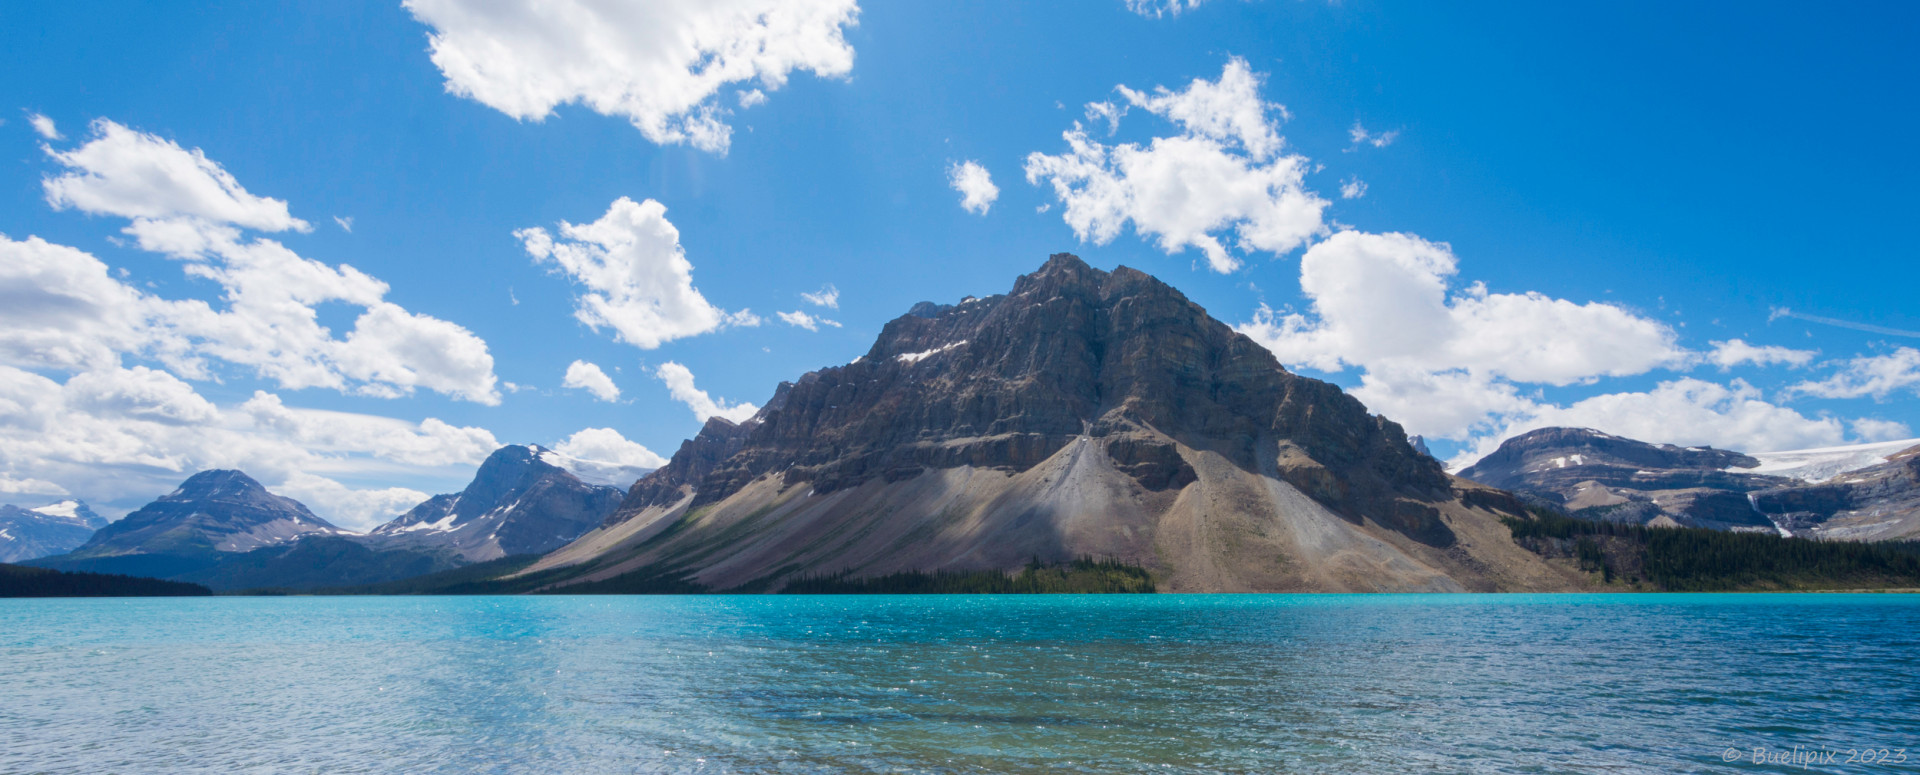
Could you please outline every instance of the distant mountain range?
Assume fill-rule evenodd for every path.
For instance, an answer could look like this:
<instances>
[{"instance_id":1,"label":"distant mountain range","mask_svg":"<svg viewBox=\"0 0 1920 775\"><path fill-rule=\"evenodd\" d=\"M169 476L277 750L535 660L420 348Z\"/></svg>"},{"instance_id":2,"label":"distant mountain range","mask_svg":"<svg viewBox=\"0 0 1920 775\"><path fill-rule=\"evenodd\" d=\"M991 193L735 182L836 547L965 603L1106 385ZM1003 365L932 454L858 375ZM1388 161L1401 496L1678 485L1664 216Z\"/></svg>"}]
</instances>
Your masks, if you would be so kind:
<instances>
[{"instance_id":1,"label":"distant mountain range","mask_svg":"<svg viewBox=\"0 0 1920 775\"><path fill-rule=\"evenodd\" d=\"M202 584L217 590L257 588L301 589L378 583L441 571L510 554L537 554L557 548L602 522L623 497L620 489L586 483L552 462L551 452L534 446L507 446L490 455L463 493L435 496L366 536L342 530L317 517L295 500L272 494L242 471L216 470L195 474L174 491L102 529L68 554L30 560L29 565L60 570L144 576Z\"/></svg>"},{"instance_id":2,"label":"distant mountain range","mask_svg":"<svg viewBox=\"0 0 1920 775\"><path fill-rule=\"evenodd\" d=\"M1059 253L1004 294L946 305L923 302L886 325L866 355L780 385L756 416L740 424L715 416L656 472L576 460L534 445L497 449L462 492L436 495L365 535L339 529L238 471L205 471L124 519L102 527L80 503L0 511L0 531L18 552L72 550L28 563L38 567L163 578L221 589L369 586L432 574L471 589L506 591L769 591L899 585L926 573L948 580L1045 567L1114 573L1170 591L1578 590L1595 584L1560 527L1540 527L1518 544L1509 529L1541 507L1594 521L1874 540L1920 536L1920 442L1759 454L1646 443L1585 429L1547 428L1514 438L1452 477L1423 444L1333 385L1287 372L1269 352L1153 277L1125 267L1105 272Z\"/></svg>"},{"instance_id":3,"label":"distant mountain range","mask_svg":"<svg viewBox=\"0 0 1920 775\"><path fill-rule=\"evenodd\" d=\"M31 509L10 505L0 505L0 563L7 563L68 552L85 543L96 531L108 524L81 501L65 500L56 503Z\"/></svg>"},{"instance_id":4,"label":"distant mountain range","mask_svg":"<svg viewBox=\"0 0 1920 775\"><path fill-rule=\"evenodd\" d=\"M1650 444L1589 429L1547 427L1510 439L1492 454L1459 472L1460 476L1511 491L1534 502L1582 518L1638 524L1769 531L1816 538L1888 540L1920 537L1920 439L1823 449L1748 454L1708 448Z\"/></svg>"}]
</instances>

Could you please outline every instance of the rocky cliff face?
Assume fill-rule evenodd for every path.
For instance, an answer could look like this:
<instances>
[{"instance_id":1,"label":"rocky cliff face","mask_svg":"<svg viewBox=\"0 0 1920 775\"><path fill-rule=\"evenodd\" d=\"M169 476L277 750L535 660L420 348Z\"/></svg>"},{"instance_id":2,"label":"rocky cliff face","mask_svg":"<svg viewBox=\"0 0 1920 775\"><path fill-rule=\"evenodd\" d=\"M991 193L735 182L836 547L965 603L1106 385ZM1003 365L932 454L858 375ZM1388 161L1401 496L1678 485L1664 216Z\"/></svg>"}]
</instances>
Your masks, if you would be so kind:
<instances>
[{"instance_id":1,"label":"rocky cliff face","mask_svg":"<svg viewBox=\"0 0 1920 775\"><path fill-rule=\"evenodd\" d=\"M796 574L1016 567L1033 557L1114 556L1157 568L1173 589L1346 589L1523 586L1537 568L1489 570L1514 559L1475 560L1494 518L1486 507L1517 508L1513 500L1477 490L1470 507L1439 463L1417 451L1396 423L1374 415L1333 385L1288 373L1260 346L1211 317L1176 290L1137 270L1100 271L1061 253L1002 295L945 305L923 303L887 325L862 358L782 384L757 417L738 425L714 419L663 468L638 481L606 525L543 561L537 569L573 567L583 579L628 572L673 574L713 588L774 588Z\"/></svg>"},{"instance_id":2,"label":"rocky cliff face","mask_svg":"<svg viewBox=\"0 0 1920 775\"><path fill-rule=\"evenodd\" d=\"M10 563L69 552L85 543L96 531L107 523L80 501L68 500L33 509L28 509L10 505L0 505L0 562Z\"/></svg>"},{"instance_id":3,"label":"rocky cliff face","mask_svg":"<svg viewBox=\"0 0 1920 775\"><path fill-rule=\"evenodd\" d=\"M315 515L297 501L272 494L245 473L233 470L208 470L191 476L175 491L100 529L83 545L71 553L70 558L92 558L142 554L182 555L215 552L245 552L311 535L333 535L345 533Z\"/></svg>"},{"instance_id":4,"label":"rocky cliff face","mask_svg":"<svg viewBox=\"0 0 1920 775\"><path fill-rule=\"evenodd\" d=\"M587 484L558 464L564 462L538 446L511 445L497 450L480 466L473 481L461 493L437 495L371 532L367 541L374 546L450 551L469 563L518 554L543 553L558 548L596 526L618 505L623 495L618 488Z\"/></svg>"}]
</instances>

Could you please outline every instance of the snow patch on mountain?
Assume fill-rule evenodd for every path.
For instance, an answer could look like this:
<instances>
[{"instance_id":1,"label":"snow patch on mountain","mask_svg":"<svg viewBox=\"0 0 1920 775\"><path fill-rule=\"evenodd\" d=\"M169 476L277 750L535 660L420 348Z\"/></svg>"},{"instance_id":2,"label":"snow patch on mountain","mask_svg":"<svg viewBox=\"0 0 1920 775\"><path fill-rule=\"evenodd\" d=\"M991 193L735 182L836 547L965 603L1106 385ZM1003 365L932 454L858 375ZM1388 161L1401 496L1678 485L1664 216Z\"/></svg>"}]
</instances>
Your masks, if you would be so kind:
<instances>
[{"instance_id":1,"label":"snow patch on mountain","mask_svg":"<svg viewBox=\"0 0 1920 775\"><path fill-rule=\"evenodd\" d=\"M1758 467L1745 469L1726 469L1732 472L1783 476L1810 482L1824 482L1846 473L1886 462L1891 455L1920 444L1920 438L1896 441L1785 451L1748 453L1761 463Z\"/></svg>"}]
</instances>

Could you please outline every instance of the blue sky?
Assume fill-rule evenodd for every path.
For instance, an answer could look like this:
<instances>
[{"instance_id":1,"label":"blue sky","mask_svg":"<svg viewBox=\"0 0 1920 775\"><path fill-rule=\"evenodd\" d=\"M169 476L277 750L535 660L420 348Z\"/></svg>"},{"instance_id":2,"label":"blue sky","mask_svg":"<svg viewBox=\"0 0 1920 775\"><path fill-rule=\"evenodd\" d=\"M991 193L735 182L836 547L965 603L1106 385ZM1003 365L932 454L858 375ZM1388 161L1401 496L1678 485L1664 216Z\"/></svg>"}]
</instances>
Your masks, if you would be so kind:
<instances>
[{"instance_id":1,"label":"blue sky","mask_svg":"<svg viewBox=\"0 0 1920 775\"><path fill-rule=\"evenodd\" d=\"M0 368L10 369L0 410L0 498L26 504L74 495L123 513L200 467L239 466L345 524L363 527L427 493L458 489L491 443L536 442L592 459L666 457L701 424L696 411L764 401L779 381L863 354L882 325L915 302L1000 293L1056 250L1151 272L1274 349L1288 367L1341 384L1461 460L1538 424L1581 424L1652 440L1759 450L1911 437L1920 420L1920 318L1911 235L1916 112L1910 44L1920 19L1914 6L1499 4L1444 9L1418 3L1209 0L1172 9L1113 1L1011 5L792 3L787 21L724 15L713 4L655 3L642 20L592 14L530 25L453 0L414 3L224 4L12 3L0 9L0 203L5 263L44 268L5 276L16 312L0 314ZM594 282L530 248L530 229L586 258L606 257L559 226L599 222L624 196L641 223L676 229L697 298L673 280L671 243L612 259L666 274L671 318L588 325L577 312L589 294L650 300L659 288ZM305 354L248 345L280 324L234 300L311 263L347 288L300 303L326 331ZM151 342L70 310L47 276L101 263L118 288L177 324L178 336ZM235 183L225 193L139 183L137 154L178 161L197 151ZM414 338L372 354L340 343L375 308ZM167 248L134 219L232 235L227 247ZM988 206L964 210L949 170L971 160L998 190ZM1270 183L1252 199L1220 200L1203 160ZM705 53L706 74L658 40L759 46L752 60ZM596 365L620 392L612 402L563 381L575 360ZM51 331L106 346L88 358L54 357ZM661 368L672 362L708 399L673 391ZM1191 189L1177 218L1149 195ZM1074 156L1062 134L1077 130L1102 156ZM272 370L287 358L318 367L304 379ZM185 322L195 299L231 316ZM811 330L781 320L783 311L834 321ZM340 272L344 264L386 286L376 294ZM1177 232L1222 245L1217 264ZM1114 125L1086 108L1091 102L1125 110ZM801 297L835 287L831 308ZM731 128L723 148L702 131Z\"/></svg>"}]
</instances>

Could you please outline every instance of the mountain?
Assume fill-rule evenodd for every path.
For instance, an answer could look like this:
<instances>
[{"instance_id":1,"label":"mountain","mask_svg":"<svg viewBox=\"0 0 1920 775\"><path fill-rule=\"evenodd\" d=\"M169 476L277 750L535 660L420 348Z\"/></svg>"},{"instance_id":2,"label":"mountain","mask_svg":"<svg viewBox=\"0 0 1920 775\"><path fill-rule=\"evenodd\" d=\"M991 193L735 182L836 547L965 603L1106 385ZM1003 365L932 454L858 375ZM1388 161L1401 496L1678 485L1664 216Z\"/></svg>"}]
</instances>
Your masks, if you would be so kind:
<instances>
[{"instance_id":1,"label":"mountain","mask_svg":"<svg viewBox=\"0 0 1920 775\"><path fill-rule=\"evenodd\" d=\"M288 580L320 577L322 584L336 584L343 574L351 583L390 580L395 572L429 572L454 566L452 560L422 563L415 556L381 556L377 564L358 556L367 550L356 546L346 552L349 561L341 562L342 552L318 551L317 541L350 542L358 537L317 517L298 501L272 494L245 473L232 470L209 470L192 475L175 490L101 529L71 553L32 560L29 565L66 571L128 575L204 584L217 590L257 586L297 586ZM367 574L368 566L382 564L399 569Z\"/></svg>"},{"instance_id":2,"label":"mountain","mask_svg":"<svg viewBox=\"0 0 1920 775\"><path fill-rule=\"evenodd\" d=\"M69 554L35 561L34 565L63 569L160 577L168 577L214 565L226 556L289 542L307 535L348 535L314 514L297 501L272 494L250 477L237 470L210 470L194 474L173 491L99 530L85 543Z\"/></svg>"},{"instance_id":3,"label":"mountain","mask_svg":"<svg viewBox=\"0 0 1920 775\"><path fill-rule=\"evenodd\" d=\"M0 505L0 563L7 563L65 553L85 543L96 531L108 524L79 500L67 500L30 510L12 505Z\"/></svg>"},{"instance_id":4,"label":"mountain","mask_svg":"<svg viewBox=\"0 0 1920 775\"><path fill-rule=\"evenodd\" d=\"M534 445L509 445L496 450L480 466L472 482L461 493L437 495L371 532L367 539L373 546L447 550L466 562L488 561L509 555L545 553L562 546L600 524L619 504L624 494L618 488L587 483L563 466L573 460Z\"/></svg>"},{"instance_id":5,"label":"mountain","mask_svg":"<svg viewBox=\"0 0 1920 775\"><path fill-rule=\"evenodd\" d=\"M1857 540L1907 540L1920 538L1920 442L1882 458L1882 462L1840 472L1821 481L1766 490L1751 494L1753 506L1788 531L1816 537ZM1824 470L1815 465L1799 470Z\"/></svg>"},{"instance_id":6,"label":"mountain","mask_svg":"<svg viewBox=\"0 0 1920 775\"><path fill-rule=\"evenodd\" d=\"M1920 440L1780 452L1744 453L1708 448L1650 444L1589 429L1545 428L1511 438L1491 454L1459 473L1462 477L1507 490L1581 518L1644 524L1773 531L1788 535L1871 540L1910 538L1920 533Z\"/></svg>"},{"instance_id":7,"label":"mountain","mask_svg":"<svg viewBox=\"0 0 1920 775\"><path fill-rule=\"evenodd\" d=\"M1397 424L1372 414L1336 386L1286 372L1267 350L1215 319L1171 287L1136 269L1099 270L1059 253L1004 294L943 305L924 302L887 324L865 356L782 383L758 415L741 424L714 417L661 468L636 482L606 523L526 570L555 589L582 583L770 591L807 577L867 578L898 572L1006 570L1085 557L1109 558L1151 569L1161 590L1189 591L1563 589L1576 581L1512 543L1498 517L1523 511L1511 495L1448 476L1438 461L1419 453Z\"/></svg>"},{"instance_id":8,"label":"mountain","mask_svg":"<svg viewBox=\"0 0 1920 775\"><path fill-rule=\"evenodd\" d=\"M1580 517L1638 524L1672 524L1723 529L1775 530L1773 523L1751 506L1745 493L1794 484L1791 478L1750 473L1760 461L1742 453L1711 448L1657 445L1582 428L1544 428L1509 439L1493 453L1458 473L1461 477L1510 491Z\"/></svg>"}]
</instances>

